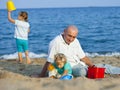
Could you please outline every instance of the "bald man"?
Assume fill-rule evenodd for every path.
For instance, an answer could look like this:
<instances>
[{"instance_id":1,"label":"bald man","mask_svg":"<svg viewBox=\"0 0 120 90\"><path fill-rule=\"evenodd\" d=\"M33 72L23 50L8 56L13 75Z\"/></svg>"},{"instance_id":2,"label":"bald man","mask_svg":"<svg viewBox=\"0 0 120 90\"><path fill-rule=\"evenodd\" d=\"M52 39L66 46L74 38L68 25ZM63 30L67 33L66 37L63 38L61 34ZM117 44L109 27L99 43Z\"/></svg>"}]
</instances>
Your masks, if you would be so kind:
<instances>
[{"instance_id":1,"label":"bald man","mask_svg":"<svg viewBox=\"0 0 120 90\"><path fill-rule=\"evenodd\" d=\"M69 62L71 66L73 71L73 75L76 77L82 76L86 76L87 74L87 68L88 66L92 67L93 65L91 61L89 59L85 54L81 47L81 46L77 38L76 38L78 34L78 30L76 26L72 25L70 26L69 26L65 29L63 33L59 35L52 40L49 45L48 56L47 61L44 66L40 75L40 77L44 77L46 73L47 69L47 68L49 64L54 62L54 55L56 55L58 53L62 53L67 57L67 61Z\"/></svg>"}]
</instances>

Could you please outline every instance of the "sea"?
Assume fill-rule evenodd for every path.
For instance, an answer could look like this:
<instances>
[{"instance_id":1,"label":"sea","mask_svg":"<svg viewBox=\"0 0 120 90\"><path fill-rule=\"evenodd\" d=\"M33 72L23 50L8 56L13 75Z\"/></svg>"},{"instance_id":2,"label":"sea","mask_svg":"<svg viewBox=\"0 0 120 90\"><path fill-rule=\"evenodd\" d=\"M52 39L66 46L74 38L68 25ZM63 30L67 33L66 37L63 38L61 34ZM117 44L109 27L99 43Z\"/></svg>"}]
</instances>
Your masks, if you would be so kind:
<instances>
[{"instance_id":1,"label":"sea","mask_svg":"<svg viewBox=\"0 0 120 90\"><path fill-rule=\"evenodd\" d=\"M36 8L22 9L18 9L12 12L12 17L17 20L18 14L21 11L27 11L28 13L28 19L30 24L29 43L29 54L30 58L36 58L47 57L48 53L48 46L50 41L56 36L62 33L65 28L69 25L74 25L78 27L79 31L79 33L77 37L80 42L83 49L87 56L93 57L98 56L120 56L120 7L77 7L73 8ZM12 59L17 58L17 52L16 45L14 37L14 24L10 23L7 18L7 10L5 9L0 9L0 59ZM23 56L25 56L24 54L23 52Z\"/></svg>"}]
</instances>

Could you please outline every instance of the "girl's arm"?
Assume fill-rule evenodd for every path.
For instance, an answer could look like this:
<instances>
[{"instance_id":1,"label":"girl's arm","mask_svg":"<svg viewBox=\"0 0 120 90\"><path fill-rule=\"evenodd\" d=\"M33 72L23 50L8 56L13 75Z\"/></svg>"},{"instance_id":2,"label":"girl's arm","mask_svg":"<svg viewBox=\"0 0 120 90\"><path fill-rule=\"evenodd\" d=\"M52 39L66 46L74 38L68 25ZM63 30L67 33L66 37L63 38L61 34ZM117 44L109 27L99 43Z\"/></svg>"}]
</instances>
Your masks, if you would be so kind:
<instances>
[{"instance_id":1,"label":"girl's arm","mask_svg":"<svg viewBox=\"0 0 120 90\"><path fill-rule=\"evenodd\" d=\"M15 23L15 20L11 18L11 11L8 11L8 20L13 23Z\"/></svg>"},{"instance_id":2,"label":"girl's arm","mask_svg":"<svg viewBox=\"0 0 120 90\"><path fill-rule=\"evenodd\" d=\"M68 62L64 64L64 71L62 75L62 76L67 75L70 73L72 73L72 69L69 63Z\"/></svg>"},{"instance_id":3,"label":"girl's arm","mask_svg":"<svg viewBox=\"0 0 120 90\"><path fill-rule=\"evenodd\" d=\"M61 75L63 76L68 74L68 70L64 70L64 73Z\"/></svg>"},{"instance_id":4,"label":"girl's arm","mask_svg":"<svg viewBox=\"0 0 120 90\"><path fill-rule=\"evenodd\" d=\"M28 30L28 34L30 31L30 27Z\"/></svg>"}]
</instances>

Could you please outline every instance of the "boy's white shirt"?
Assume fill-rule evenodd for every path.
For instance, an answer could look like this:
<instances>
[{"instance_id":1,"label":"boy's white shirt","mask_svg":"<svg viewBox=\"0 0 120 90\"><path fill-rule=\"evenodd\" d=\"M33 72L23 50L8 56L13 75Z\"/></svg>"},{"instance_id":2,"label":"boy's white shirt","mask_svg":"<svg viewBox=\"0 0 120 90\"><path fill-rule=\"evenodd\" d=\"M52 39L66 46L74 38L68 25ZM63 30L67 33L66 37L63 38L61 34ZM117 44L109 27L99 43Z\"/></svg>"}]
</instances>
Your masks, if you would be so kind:
<instances>
[{"instance_id":1,"label":"boy's white shirt","mask_svg":"<svg viewBox=\"0 0 120 90\"><path fill-rule=\"evenodd\" d=\"M28 40L28 31L30 26L28 22L17 20L15 20L15 32L14 37L18 39Z\"/></svg>"}]
</instances>

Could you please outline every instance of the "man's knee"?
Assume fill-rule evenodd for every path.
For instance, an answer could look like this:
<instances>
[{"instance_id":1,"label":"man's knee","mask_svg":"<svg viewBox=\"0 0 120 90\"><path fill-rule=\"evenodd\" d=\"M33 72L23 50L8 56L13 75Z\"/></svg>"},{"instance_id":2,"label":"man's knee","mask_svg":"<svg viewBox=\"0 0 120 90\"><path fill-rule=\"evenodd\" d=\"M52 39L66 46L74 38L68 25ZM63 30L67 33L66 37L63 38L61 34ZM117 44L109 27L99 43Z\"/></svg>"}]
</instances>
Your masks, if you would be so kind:
<instances>
[{"instance_id":1,"label":"man's knee","mask_svg":"<svg viewBox=\"0 0 120 90\"><path fill-rule=\"evenodd\" d=\"M73 76L78 77L86 76L87 74L87 70L84 68L79 69L81 70L73 70Z\"/></svg>"},{"instance_id":2,"label":"man's knee","mask_svg":"<svg viewBox=\"0 0 120 90\"><path fill-rule=\"evenodd\" d=\"M87 66L84 66L80 64L78 64L72 67L73 75L74 76L76 77L85 76L87 75L87 70L88 70Z\"/></svg>"}]
</instances>

